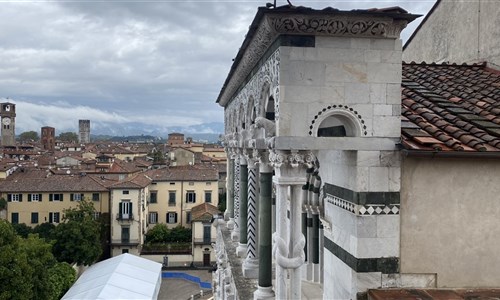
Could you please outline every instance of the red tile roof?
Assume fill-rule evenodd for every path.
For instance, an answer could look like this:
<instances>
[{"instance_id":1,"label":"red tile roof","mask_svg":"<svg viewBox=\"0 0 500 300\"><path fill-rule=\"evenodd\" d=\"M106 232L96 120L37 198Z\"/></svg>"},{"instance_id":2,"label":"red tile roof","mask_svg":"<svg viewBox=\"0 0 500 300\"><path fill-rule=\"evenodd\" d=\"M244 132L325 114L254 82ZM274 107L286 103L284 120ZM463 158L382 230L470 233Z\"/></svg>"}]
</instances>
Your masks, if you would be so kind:
<instances>
[{"instance_id":1,"label":"red tile roof","mask_svg":"<svg viewBox=\"0 0 500 300\"><path fill-rule=\"evenodd\" d=\"M74 176L66 175L52 175L41 177L41 172L20 172L13 176L9 176L6 180L0 181L0 191L5 192L104 192L108 189L94 179L88 176L72 175Z\"/></svg>"},{"instance_id":2,"label":"red tile roof","mask_svg":"<svg viewBox=\"0 0 500 300\"><path fill-rule=\"evenodd\" d=\"M403 147L409 150L430 151L498 152L500 151L500 72L489 68L484 64L465 65L429 64L403 63L402 94L402 114L401 135Z\"/></svg>"},{"instance_id":3,"label":"red tile roof","mask_svg":"<svg viewBox=\"0 0 500 300\"><path fill-rule=\"evenodd\" d=\"M192 221L193 222L199 221L202 222L209 222L212 220L213 216L218 215L220 212L216 206L210 204L205 202L196 206L195 206L191 209Z\"/></svg>"}]
</instances>

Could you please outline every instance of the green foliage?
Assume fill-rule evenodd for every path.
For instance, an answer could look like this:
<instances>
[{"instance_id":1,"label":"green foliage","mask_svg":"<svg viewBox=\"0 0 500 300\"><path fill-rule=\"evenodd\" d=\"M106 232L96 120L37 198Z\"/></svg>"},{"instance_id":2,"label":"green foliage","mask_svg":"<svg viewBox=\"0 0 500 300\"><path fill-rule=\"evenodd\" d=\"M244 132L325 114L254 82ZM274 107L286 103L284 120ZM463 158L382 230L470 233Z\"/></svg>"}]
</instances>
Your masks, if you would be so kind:
<instances>
[{"instance_id":1,"label":"green foliage","mask_svg":"<svg viewBox=\"0 0 500 300\"><path fill-rule=\"evenodd\" d=\"M33 283L31 279L33 275L33 269L30 265L26 251L21 251L21 243L22 239L17 236L11 224L4 220L0 220L0 299L29 299L33 298Z\"/></svg>"},{"instance_id":2,"label":"green foliage","mask_svg":"<svg viewBox=\"0 0 500 300\"><path fill-rule=\"evenodd\" d=\"M92 218L95 211L92 201L88 200L81 200L77 208L71 208L64 211L65 215L63 222L56 226L53 237L55 241L53 252L59 262L66 262L70 264L76 263L80 265L91 265L98 259L102 252L100 237L100 223Z\"/></svg>"},{"instance_id":3,"label":"green foliage","mask_svg":"<svg viewBox=\"0 0 500 300\"><path fill-rule=\"evenodd\" d=\"M164 163L165 162L165 158L163 152L159 150L154 150L148 154L152 159L153 157L153 163L160 164Z\"/></svg>"},{"instance_id":4,"label":"green foliage","mask_svg":"<svg viewBox=\"0 0 500 300\"><path fill-rule=\"evenodd\" d=\"M78 142L78 135L74 132L63 132L62 134L61 132L57 138L57 139L64 142Z\"/></svg>"},{"instance_id":5,"label":"green foliage","mask_svg":"<svg viewBox=\"0 0 500 300\"><path fill-rule=\"evenodd\" d=\"M48 282L52 287L51 293L48 299L61 299L62 297L72 285L76 280L76 272L69 264L62 262L58 262L48 270Z\"/></svg>"},{"instance_id":6,"label":"green foliage","mask_svg":"<svg viewBox=\"0 0 500 300\"><path fill-rule=\"evenodd\" d=\"M29 264L33 271L33 273L30 281L33 285L33 293L37 299L51 299L52 289L53 288L48 281L49 277L48 276L47 269L53 266L56 262L56 261L51 251L52 245L48 243L43 239L40 238L36 235L30 234L28 238L22 240L21 247L21 251L27 254L27 259Z\"/></svg>"},{"instance_id":7,"label":"green foliage","mask_svg":"<svg viewBox=\"0 0 500 300\"><path fill-rule=\"evenodd\" d=\"M145 240L146 243L165 243L168 238L169 234L169 230L166 224L157 224L151 229L146 233Z\"/></svg>"},{"instance_id":8,"label":"green foliage","mask_svg":"<svg viewBox=\"0 0 500 300\"><path fill-rule=\"evenodd\" d=\"M33 229L24 223L19 223L21 224L12 224L12 226L14 229L17 235L23 238L27 238L29 234L33 233Z\"/></svg>"},{"instance_id":9,"label":"green foliage","mask_svg":"<svg viewBox=\"0 0 500 300\"><path fill-rule=\"evenodd\" d=\"M175 243L190 242L191 240L191 229L182 227L183 226L178 226L172 229L168 229L167 225L163 224L157 224L151 229L146 233L146 243L149 244Z\"/></svg>"},{"instance_id":10,"label":"green foliage","mask_svg":"<svg viewBox=\"0 0 500 300\"><path fill-rule=\"evenodd\" d=\"M1 197L0 200L0 210L2 210L6 208L7 206L7 202L5 198Z\"/></svg>"},{"instance_id":11,"label":"green foliage","mask_svg":"<svg viewBox=\"0 0 500 300\"><path fill-rule=\"evenodd\" d=\"M6 221L0 220L0 283L0 299L44 299L55 300L60 299L63 295L76 279L76 273L69 265L62 263L57 263L51 251L52 245L35 234L29 234L27 238L22 238L16 234L12 225Z\"/></svg>"},{"instance_id":12,"label":"green foliage","mask_svg":"<svg viewBox=\"0 0 500 300\"><path fill-rule=\"evenodd\" d=\"M56 226L54 224L47 222L37 225L33 230L33 233L38 234L40 238L42 238L46 240L46 241L50 241L53 240L53 237L55 229Z\"/></svg>"},{"instance_id":13,"label":"green foliage","mask_svg":"<svg viewBox=\"0 0 500 300\"><path fill-rule=\"evenodd\" d=\"M34 131L26 131L28 132L24 132L19 135L18 140L22 142L34 141L38 141L39 139L38 133Z\"/></svg>"}]
</instances>

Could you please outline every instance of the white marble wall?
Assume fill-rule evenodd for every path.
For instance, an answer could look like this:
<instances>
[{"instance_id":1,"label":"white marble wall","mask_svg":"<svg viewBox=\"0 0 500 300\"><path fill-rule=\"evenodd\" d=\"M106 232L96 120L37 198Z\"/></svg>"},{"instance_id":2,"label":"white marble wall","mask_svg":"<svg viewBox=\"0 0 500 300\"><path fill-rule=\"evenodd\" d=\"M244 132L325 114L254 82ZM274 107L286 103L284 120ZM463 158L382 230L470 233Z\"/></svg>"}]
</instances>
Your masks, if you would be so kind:
<instances>
[{"instance_id":1,"label":"white marble wall","mask_svg":"<svg viewBox=\"0 0 500 300\"><path fill-rule=\"evenodd\" d=\"M277 128L278 135L307 136L310 124L316 114L328 105L333 104L340 104L347 105L359 113L367 126L367 136L388 137L399 137L401 62L401 41L394 39L344 38L333 37L316 37L316 46L308 48L288 47L281 47L280 80L280 101L279 106L280 116ZM298 111L304 112L300 114L293 113Z\"/></svg>"}]
</instances>

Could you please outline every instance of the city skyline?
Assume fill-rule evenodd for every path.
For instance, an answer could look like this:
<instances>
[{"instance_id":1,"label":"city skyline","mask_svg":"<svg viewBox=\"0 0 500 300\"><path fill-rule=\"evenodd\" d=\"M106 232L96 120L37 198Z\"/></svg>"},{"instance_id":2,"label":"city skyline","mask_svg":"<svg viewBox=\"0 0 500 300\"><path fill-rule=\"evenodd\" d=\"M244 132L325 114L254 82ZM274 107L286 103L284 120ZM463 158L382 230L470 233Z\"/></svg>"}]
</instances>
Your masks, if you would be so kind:
<instances>
[{"instance_id":1,"label":"city skyline","mask_svg":"<svg viewBox=\"0 0 500 300\"><path fill-rule=\"evenodd\" d=\"M122 134L123 129L149 134L167 133L179 129L193 128L196 132L218 133L214 128L222 128L222 109L214 103L227 73L258 6L264 6L266 1L147 1L101 1L81 2L77 1L43 2L10 2L1 4L0 23L6 30L0 37L2 48L0 74L1 102L9 101L16 104L18 113L16 133L52 126L61 131L77 130L77 119L92 119L92 132ZM425 14L430 8L434 1L300 1L292 4L319 8L331 6L341 9L400 6L412 13ZM406 40L416 26L412 24L402 35ZM12 16L16 16L16 22L12 22Z\"/></svg>"}]
</instances>

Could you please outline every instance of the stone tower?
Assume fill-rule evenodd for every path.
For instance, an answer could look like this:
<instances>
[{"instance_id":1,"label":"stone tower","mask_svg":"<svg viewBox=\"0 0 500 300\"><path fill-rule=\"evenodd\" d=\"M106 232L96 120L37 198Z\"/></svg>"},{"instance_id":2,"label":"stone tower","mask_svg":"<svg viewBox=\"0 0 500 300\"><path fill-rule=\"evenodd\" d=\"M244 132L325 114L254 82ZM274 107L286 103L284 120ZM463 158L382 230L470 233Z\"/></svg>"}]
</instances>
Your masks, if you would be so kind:
<instances>
[{"instance_id":1,"label":"stone tower","mask_svg":"<svg viewBox=\"0 0 500 300\"><path fill-rule=\"evenodd\" d=\"M41 140L42 146L44 150L53 151L54 151L55 145L55 128L47 126L45 126L41 128Z\"/></svg>"},{"instance_id":2,"label":"stone tower","mask_svg":"<svg viewBox=\"0 0 500 300\"><path fill-rule=\"evenodd\" d=\"M79 120L79 142L82 143L89 143L90 141L90 120Z\"/></svg>"},{"instance_id":3,"label":"stone tower","mask_svg":"<svg viewBox=\"0 0 500 300\"><path fill-rule=\"evenodd\" d=\"M0 114L2 123L1 134L1 146L15 146L15 119L16 115L15 110L15 104L7 102L0 104Z\"/></svg>"}]
</instances>

